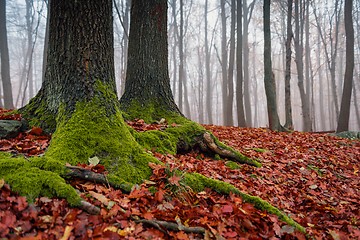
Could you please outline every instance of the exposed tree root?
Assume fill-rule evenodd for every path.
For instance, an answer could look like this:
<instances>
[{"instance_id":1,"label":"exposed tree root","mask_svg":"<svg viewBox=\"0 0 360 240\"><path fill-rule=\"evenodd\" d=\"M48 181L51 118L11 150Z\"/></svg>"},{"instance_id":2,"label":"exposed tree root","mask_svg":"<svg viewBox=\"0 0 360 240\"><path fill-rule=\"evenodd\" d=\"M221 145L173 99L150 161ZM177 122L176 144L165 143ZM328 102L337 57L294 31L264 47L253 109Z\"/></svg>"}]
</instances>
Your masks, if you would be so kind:
<instances>
[{"instance_id":1,"label":"exposed tree root","mask_svg":"<svg viewBox=\"0 0 360 240\"><path fill-rule=\"evenodd\" d=\"M141 223L149 225L156 228L161 231L165 233L164 229L172 231L183 231L187 233L195 233L204 234L205 232L205 228L199 227L187 227L180 224L175 223L171 222L156 220L138 219L140 218L130 217L137 223Z\"/></svg>"},{"instance_id":2,"label":"exposed tree root","mask_svg":"<svg viewBox=\"0 0 360 240\"><path fill-rule=\"evenodd\" d=\"M83 199L78 207L79 208L85 211L90 214L95 215L99 214L100 212L100 208L84 200Z\"/></svg>"},{"instance_id":3,"label":"exposed tree root","mask_svg":"<svg viewBox=\"0 0 360 240\"><path fill-rule=\"evenodd\" d=\"M253 166L260 167L261 165L260 163L245 156L239 153L235 150L223 144L214 137L211 133L207 132L205 132L202 136L199 143L200 148L202 151L217 154L222 157L244 164L252 165Z\"/></svg>"}]
</instances>

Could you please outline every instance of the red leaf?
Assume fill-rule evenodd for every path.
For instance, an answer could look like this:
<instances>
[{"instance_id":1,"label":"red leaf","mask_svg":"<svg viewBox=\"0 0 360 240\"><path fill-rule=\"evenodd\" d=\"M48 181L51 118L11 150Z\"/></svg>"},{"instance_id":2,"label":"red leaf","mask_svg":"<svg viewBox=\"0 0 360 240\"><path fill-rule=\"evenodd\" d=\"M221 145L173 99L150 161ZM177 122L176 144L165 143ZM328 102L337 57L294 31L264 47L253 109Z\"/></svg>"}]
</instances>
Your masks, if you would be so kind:
<instances>
[{"instance_id":1,"label":"red leaf","mask_svg":"<svg viewBox=\"0 0 360 240\"><path fill-rule=\"evenodd\" d=\"M34 126L34 128L33 126L29 133L30 134L38 136L42 135L43 131L41 128L37 127Z\"/></svg>"},{"instance_id":2,"label":"red leaf","mask_svg":"<svg viewBox=\"0 0 360 240\"><path fill-rule=\"evenodd\" d=\"M180 186L179 182L181 179L181 177L174 175L168 179L169 183L177 186Z\"/></svg>"},{"instance_id":3,"label":"red leaf","mask_svg":"<svg viewBox=\"0 0 360 240\"><path fill-rule=\"evenodd\" d=\"M232 213L233 211L233 207L230 205L224 205L222 208L222 212L225 213Z\"/></svg>"}]
</instances>

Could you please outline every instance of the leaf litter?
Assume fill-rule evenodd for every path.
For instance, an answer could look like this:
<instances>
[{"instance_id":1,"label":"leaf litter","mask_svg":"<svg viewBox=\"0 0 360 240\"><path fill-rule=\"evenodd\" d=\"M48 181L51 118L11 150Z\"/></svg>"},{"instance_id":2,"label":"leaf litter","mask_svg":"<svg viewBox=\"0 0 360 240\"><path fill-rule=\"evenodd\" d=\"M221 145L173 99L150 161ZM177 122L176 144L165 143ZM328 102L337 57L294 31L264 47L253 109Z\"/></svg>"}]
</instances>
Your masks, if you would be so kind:
<instances>
[{"instance_id":1,"label":"leaf litter","mask_svg":"<svg viewBox=\"0 0 360 240\"><path fill-rule=\"evenodd\" d=\"M321 134L296 132L288 133L274 132L264 128L243 128L206 125L204 126L222 141L238 150L246 156L259 159L264 165L260 168L240 164L238 169L229 168L226 164L228 159L216 160L196 151L183 155L165 155L154 152L154 156L165 163L165 165L149 165L154 170L151 179L136 187L128 194L104 185L87 182L83 180L71 180L70 184L76 188L84 199L101 208L100 215L91 215L79 209L69 207L64 199L40 197L33 203L28 203L25 198L11 191L10 187L0 179L0 238L15 239L244 239L306 239L305 236L279 220L276 216L257 209L234 194L222 195L208 189L197 194L181 184L181 177L175 174L176 170L195 172L233 184L242 191L262 198L283 211L301 224L314 239L360 239L360 233L360 182L359 172L360 142ZM14 139L0 140L0 150L31 156L42 154L48 145L51 138L38 129L19 134ZM201 227L205 229L205 234L171 231L163 227L145 224L151 220L175 223L182 227ZM146 124L140 120L128 124L138 131L161 129L165 127L164 123ZM93 166L80 166L98 172L106 172L101 164L97 164L95 170ZM26 145L32 151L17 147ZM22 116L16 115L12 119L20 120Z\"/></svg>"}]
</instances>

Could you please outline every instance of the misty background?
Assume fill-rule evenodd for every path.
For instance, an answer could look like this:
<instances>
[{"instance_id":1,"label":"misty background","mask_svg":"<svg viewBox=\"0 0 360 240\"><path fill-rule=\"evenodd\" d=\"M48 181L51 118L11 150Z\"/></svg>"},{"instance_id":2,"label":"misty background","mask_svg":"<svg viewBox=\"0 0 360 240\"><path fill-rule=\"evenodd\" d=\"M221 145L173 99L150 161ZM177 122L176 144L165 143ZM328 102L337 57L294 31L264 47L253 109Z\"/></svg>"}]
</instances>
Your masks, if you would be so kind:
<instances>
[{"instance_id":1,"label":"misty background","mask_svg":"<svg viewBox=\"0 0 360 240\"><path fill-rule=\"evenodd\" d=\"M234 1L228 0L168 0L169 74L174 98L181 111L192 120L202 123L222 125L237 125L236 88L236 71L232 54L234 50L233 26L234 16L231 11ZM293 38L292 45L291 79L290 83L293 121L295 130L303 130L301 101L298 84L299 76L295 60L303 59L303 69L304 85L309 100L312 131L332 131L336 129L345 71L345 43L344 0L320 0L306 1L297 0L300 18L292 20L293 29L297 22L300 29L299 42L302 47L300 55L295 55L295 42ZM43 60L46 34L47 12L47 1L39 0L6 0L6 21L10 62L10 75L14 106L18 108L25 105L40 89L43 76ZM268 121L264 83L263 56L263 0L243 0L242 37L243 75L243 95L246 123L250 127L268 127ZM285 97L284 93L285 69L287 0L273 0L271 4L272 65L276 83L278 110L281 123L285 122ZM119 98L123 91L126 72L126 59L128 35L130 20L130 0L116 0L113 13L114 19L114 46L117 89ZM354 1L353 16L355 43L355 63L349 125L349 130L360 130L359 98L360 88L360 1ZM232 112L224 114L224 106L232 106ZM0 84L1 99L0 103L3 107L3 88Z\"/></svg>"}]
</instances>

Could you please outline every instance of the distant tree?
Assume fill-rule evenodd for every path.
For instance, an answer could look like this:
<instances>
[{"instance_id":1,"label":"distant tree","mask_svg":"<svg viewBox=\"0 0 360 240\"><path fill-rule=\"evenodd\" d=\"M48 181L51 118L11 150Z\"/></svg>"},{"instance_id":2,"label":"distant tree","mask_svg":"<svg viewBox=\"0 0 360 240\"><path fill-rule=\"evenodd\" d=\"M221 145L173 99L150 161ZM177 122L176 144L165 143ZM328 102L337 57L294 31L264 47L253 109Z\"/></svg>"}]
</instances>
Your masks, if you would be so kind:
<instances>
[{"instance_id":1,"label":"distant tree","mask_svg":"<svg viewBox=\"0 0 360 240\"><path fill-rule=\"evenodd\" d=\"M242 0L242 4L243 12L242 16L243 20L242 43L243 51L243 64L244 94L244 102L246 119L246 123L248 126L252 126L252 119L251 98L251 83L249 74L250 70L249 47L249 42L248 38L249 32L249 26L256 0L252 0L250 4L248 6L247 1L248 0ZM255 68L255 66L252 67Z\"/></svg>"},{"instance_id":2,"label":"distant tree","mask_svg":"<svg viewBox=\"0 0 360 240\"><path fill-rule=\"evenodd\" d=\"M332 99L332 107L335 111L335 119L338 119L339 115L339 105L336 81L336 63L338 54L339 36L339 32L341 12L341 6L343 2L342 0L335 0L333 7L333 12L329 14L329 18L323 20L329 23L329 28L328 32L324 33L324 29L320 23L320 17L316 10L314 12L316 24L321 40L322 44L324 47L326 61L326 65L330 73L330 79ZM329 117L334 118L333 115Z\"/></svg>"},{"instance_id":3,"label":"distant tree","mask_svg":"<svg viewBox=\"0 0 360 240\"><path fill-rule=\"evenodd\" d=\"M237 0L237 4L236 6L237 10L236 14L237 22L237 29L236 34L237 38L236 53L236 69L237 73L236 82L237 82L236 87L236 96L237 112L238 126L242 127L246 127L246 123L244 109L244 103L243 82L243 59L242 32L242 0Z\"/></svg>"},{"instance_id":4,"label":"distant tree","mask_svg":"<svg viewBox=\"0 0 360 240\"><path fill-rule=\"evenodd\" d=\"M350 108L352 89L353 76L354 64L354 38L353 17L352 12L353 0L345 0L344 13L345 17L344 18L346 38L346 65L344 79L344 83L341 104L340 112L338 121L337 132L348 131L349 127L349 122Z\"/></svg>"},{"instance_id":5,"label":"distant tree","mask_svg":"<svg viewBox=\"0 0 360 240\"><path fill-rule=\"evenodd\" d=\"M228 91L226 107L226 112L225 125L232 126L234 125L233 118L233 110L234 88L234 75L235 53L235 40L236 18L236 0L231 0L231 12L230 19L231 23L230 30L230 38L229 40L230 42L228 68L227 80L228 84Z\"/></svg>"},{"instance_id":6,"label":"distant tree","mask_svg":"<svg viewBox=\"0 0 360 240\"><path fill-rule=\"evenodd\" d=\"M6 1L4 0L0 0L0 44L1 66L1 77L3 88L3 95L4 107L8 109L10 109L14 108L13 102L12 89L11 81L10 76L10 66L9 53L7 36L6 19Z\"/></svg>"},{"instance_id":7,"label":"distant tree","mask_svg":"<svg viewBox=\"0 0 360 240\"><path fill-rule=\"evenodd\" d=\"M205 0L204 15L204 35L205 55L205 67L206 87L207 88L206 95L206 109L208 121L208 123L212 124L213 123L212 110L212 95L213 91L212 90L213 88L211 79L210 64L210 50L208 36L208 0Z\"/></svg>"},{"instance_id":8,"label":"distant tree","mask_svg":"<svg viewBox=\"0 0 360 240\"><path fill-rule=\"evenodd\" d=\"M295 22L295 37L294 41L295 49L295 54L297 70L298 78L298 85L300 93L301 105L302 113L303 127L303 131L311 131L312 127L310 113L310 108L309 93L305 90L304 70L303 51L304 53L303 42L303 34L304 26L303 28L304 21L302 12L300 14L302 0L295 0L294 4L295 12L294 18Z\"/></svg>"},{"instance_id":9,"label":"distant tree","mask_svg":"<svg viewBox=\"0 0 360 240\"><path fill-rule=\"evenodd\" d=\"M292 56L291 44L293 36L292 31L292 8L293 0L288 0L287 3L287 26L286 41L285 46L286 44L286 57L285 78L285 112L286 120L285 125L284 127L288 129L293 129L292 113L291 98L291 87L290 83L291 77L291 54Z\"/></svg>"},{"instance_id":10,"label":"distant tree","mask_svg":"<svg viewBox=\"0 0 360 240\"><path fill-rule=\"evenodd\" d=\"M270 21L270 0L264 0L263 12L264 32L264 79L267 104L268 115L269 127L272 130L282 131L283 127L281 126L277 111L276 94L275 77L272 71L271 50L271 44Z\"/></svg>"}]
</instances>

